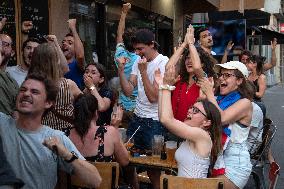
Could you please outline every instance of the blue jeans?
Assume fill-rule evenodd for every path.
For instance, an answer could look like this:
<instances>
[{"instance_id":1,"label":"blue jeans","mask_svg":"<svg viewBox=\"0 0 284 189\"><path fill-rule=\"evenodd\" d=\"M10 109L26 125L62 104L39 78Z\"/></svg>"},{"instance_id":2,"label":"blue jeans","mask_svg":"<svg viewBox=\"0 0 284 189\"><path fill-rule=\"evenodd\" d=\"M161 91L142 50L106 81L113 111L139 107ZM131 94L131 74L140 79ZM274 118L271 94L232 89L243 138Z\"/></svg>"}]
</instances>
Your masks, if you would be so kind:
<instances>
[{"instance_id":1,"label":"blue jeans","mask_svg":"<svg viewBox=\"0 0 284 189\"><path fill-rule=\"evenodd\" d=\"M131 121L130 122L126 133L128 138L134 133L136 129L140 126L139 130L136 133L133 138L134 138L134 147L141 150L151 150L152 148L152 140L154 135L164 135L165 131L165 130L162 124L158 121L151 118L141 118L135 115L135 113Z\"/></svg>"}]
</instances>

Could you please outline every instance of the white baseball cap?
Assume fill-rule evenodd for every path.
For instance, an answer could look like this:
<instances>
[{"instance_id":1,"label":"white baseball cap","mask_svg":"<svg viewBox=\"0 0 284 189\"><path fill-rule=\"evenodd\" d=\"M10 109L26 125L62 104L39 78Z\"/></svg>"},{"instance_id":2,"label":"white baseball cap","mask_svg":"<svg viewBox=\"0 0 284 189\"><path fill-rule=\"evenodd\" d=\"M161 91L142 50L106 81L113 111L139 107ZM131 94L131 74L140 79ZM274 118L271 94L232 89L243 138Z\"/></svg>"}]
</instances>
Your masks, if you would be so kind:
<instances>
[{"instance_id":1,"label":"white baseball cap","mask_svg":"<svg viewBox=\"0 0 284 189\"><path fill-rule=\"evenodd\" d=\"M249 74L249 72L245 64L242 63L238 61L229 61L229 62L222 64L216 64L214 68L217 73L220 72L221 67L222 68L232 70L238 70L243 74L245 78L248 78Z\"/></svg>"}]
</instances>

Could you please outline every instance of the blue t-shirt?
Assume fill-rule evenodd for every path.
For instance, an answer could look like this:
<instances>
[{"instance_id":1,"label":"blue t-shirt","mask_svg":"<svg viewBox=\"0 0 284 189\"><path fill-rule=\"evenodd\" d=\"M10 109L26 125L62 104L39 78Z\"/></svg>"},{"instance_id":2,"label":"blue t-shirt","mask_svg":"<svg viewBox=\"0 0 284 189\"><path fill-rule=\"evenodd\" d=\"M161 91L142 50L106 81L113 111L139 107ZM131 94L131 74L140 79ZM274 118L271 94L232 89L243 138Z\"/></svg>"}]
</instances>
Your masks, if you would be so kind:
<instances>
[{"instance_id":1,"label":"blue t-shirt","mask_svg":"<svg viewBox=\"0 0 284 189\"><path fill-rule=\"evenodd\" d=\"M72 62L68 64L69 68L69 72L67 72L64 76L65 78L73 80L82 91L84 89L84 85L83 76L84 72L78 67L78 61L75 59L74 58Z\"/></svg>"},{"instance_id":2,"label":"blue t-shirt","mask_svg":"<svg viewBox=\"0 0 284 189\"><path fill-rule=\"evenodd\" d=\"M116 60L117 58L121 57L125 57L129 59L129 63L128 61L125 65L124 72L127 79L129 79L130 75L132 71L132 67L135 62L139 61L140 57L134 53L127 51L123 43L118 43L116 47L115 57L115 63L118 68L118 63ZM123 91L120 91L119 96L119 103L121 103L124 109L128 111L133 111L135 108L136 102L136 98L138 94L137 86L133 91L132 95L129 97L125 96L123 93Z\"/></svg>"}]
</instances>

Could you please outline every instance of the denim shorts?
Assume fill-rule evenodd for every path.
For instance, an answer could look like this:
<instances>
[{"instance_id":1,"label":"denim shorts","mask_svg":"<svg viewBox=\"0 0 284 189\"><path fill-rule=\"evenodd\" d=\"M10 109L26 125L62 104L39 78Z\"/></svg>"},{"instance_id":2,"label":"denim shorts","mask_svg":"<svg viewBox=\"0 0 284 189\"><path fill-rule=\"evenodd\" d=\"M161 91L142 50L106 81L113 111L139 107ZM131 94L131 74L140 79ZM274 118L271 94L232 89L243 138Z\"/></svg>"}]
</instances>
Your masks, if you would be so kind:
<instances>
[{"instance_id":1,"label":"denim shorts","mask_svg":"<svg viewBox=\"0 0 284 189\"><path fill-rule=\"evenodd\" d=\"M152 140L154 135L164 135L165 131L164 127L163 126L158 120L154 120L151 118L141 118L134 114L132 118L129 123L128 128L126 133L128 138L134 133L136 129L140 126L139 130L136 133L133 138L134 138L134 147L141 150L148 150L152 149Z\"/></svg>"},{"instance_id":2,"label":"denim shorts","mask_svg":"<svg viewBox=\"0 0 284 189\"><path fill-rule=\"evenodd\" d=\"M245 186L249 178L251 171L252 167L250 159L250 156L245 142L241 143L242 144L229 142L228 146L227 147L224 152L224 159L226 168L225 169L225 176L238 187L241 189Z\"/></svg>"}]
</instances>

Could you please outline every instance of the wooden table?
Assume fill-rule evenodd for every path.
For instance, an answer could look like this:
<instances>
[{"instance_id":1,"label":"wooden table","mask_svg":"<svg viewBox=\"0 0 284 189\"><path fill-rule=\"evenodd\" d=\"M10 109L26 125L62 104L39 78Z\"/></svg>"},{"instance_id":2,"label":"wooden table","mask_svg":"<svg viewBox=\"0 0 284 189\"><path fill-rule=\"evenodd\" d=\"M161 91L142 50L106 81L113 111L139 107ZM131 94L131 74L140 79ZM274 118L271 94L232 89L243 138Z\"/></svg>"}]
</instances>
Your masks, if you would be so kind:
<instances>
[{"instance_id":1,"label":"wooden table","mask_svg":"<svg viewBox=\"0 0 284 189\"><path fill-rule=\"evenodd\" d=\"M172 163L171 163L166 160L162 160L161 161L160 156L144 156L134 157L130 155L129 156L129 165L134 166L139 166L149 168L154 168L166 171L170 171L172 174L177 175L177 166L176 162Z\"/></svg>"}]
</instances>

